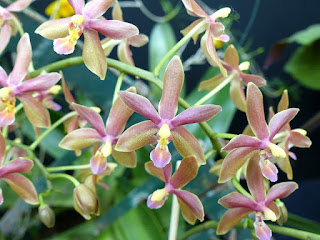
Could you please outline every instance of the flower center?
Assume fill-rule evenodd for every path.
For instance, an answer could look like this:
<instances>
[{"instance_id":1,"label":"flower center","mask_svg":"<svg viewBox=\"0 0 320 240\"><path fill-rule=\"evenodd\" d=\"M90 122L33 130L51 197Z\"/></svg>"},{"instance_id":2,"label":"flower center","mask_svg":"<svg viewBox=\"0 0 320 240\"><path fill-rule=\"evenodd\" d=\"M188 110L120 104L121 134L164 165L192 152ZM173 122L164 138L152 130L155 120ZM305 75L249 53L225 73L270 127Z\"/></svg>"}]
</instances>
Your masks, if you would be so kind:
<instances>
[{"instance_id":1,"label":"flower center","mask_svg":"<svg viewBox=\"0 0 320 240\"><path fill-rule=\"evenodd\" d=\"M13 94L12 95L12 91L9 87L5 87L0 89L0 98L3 103L7 105L7 110L10 111L14 111L15 105L15 98Z\"/></svg>"},{"instance_id":2,"label":"flower center","mask_svg":"<svg viewBox=\"0 0 320 240\"><path fill-rule=\"evenodd\" d=\"M169 125L165 123L165 124L162 125L158 133L158 134L160 138L159 142L161 150L162 149L164 149L167 145L169 142L169 138L171 135L171 133Z\"/></svg>"},{"instance_id":3,"label":"flower center","mask_svg":"<svg viewBox=\"0 0 320 240\"><path fill-rule=\"evenodd\" d=\"M77 42L77 41L80 37L83 31L84 27L85 17L82 15L74 15L72 18L71 22L69 24L69 36L71 41L75 43Z\"/></svg>"}]
</instances>

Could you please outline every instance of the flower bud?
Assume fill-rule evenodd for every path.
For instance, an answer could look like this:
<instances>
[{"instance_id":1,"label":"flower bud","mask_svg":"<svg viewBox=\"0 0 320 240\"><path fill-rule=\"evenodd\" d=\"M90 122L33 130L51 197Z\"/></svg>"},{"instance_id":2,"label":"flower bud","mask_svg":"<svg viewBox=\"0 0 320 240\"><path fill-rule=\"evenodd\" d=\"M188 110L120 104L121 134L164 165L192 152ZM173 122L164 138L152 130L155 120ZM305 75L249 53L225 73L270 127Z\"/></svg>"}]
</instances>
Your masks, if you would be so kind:
<instances>
[{"instance_id":1,"label":"flower bud","mask_svg":"<svg viewBox=\"0 0 320 240\"><path fill-rule=\"evenodd\" d=\"M55 214L53 210L46 204L42 205L41 205L38 210L39 217L43 224L48 228L52 228L55 224Z\"/></svg>"},{"instance_id":2,"label":"flower bud","mask_svg":"<svg viewBox=\"0 0 320 240\"><path fill-rule=\"evenodd\" d=\"M282 201L278 200L280 201L276 201L276 203L280 211L280 216L278 220L277 221L279 225L282 225L287 222L288 218L288 213L287 209L285 205Z\"/></svg>"},{"instance_id":3,"label":"flower bud","mask_svg":"<svg viewBox=\"0 0 320 240\"><path fill-rule=\"evenodd\" d=\"M84 184L79 184L74 190L73 194L74 200L74 206L75 210L79 213L87 220L91 219L91 215L99 215L99 203L98 199L96 195L89 187Z\"/></svg>"}]
</instances>

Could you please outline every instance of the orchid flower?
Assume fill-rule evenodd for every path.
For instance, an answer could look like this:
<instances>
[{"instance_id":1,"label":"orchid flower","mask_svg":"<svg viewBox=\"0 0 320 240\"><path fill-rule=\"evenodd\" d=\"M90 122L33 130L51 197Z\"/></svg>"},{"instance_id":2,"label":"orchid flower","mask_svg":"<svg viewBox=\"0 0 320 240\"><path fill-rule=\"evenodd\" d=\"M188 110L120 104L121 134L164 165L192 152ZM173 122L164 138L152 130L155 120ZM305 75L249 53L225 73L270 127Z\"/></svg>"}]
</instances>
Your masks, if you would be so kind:
<instances>
[{"instance_id":1,"label":"orchid flower","mask_svg":"<svg viewBox=\"0 0 320 240\"><path fill-rule=\"evenodd\" d=\"M12 13L21 11L25 8L29 6L31 4L32 0L18 0L13 3L12 3L5 8L4 8L0 6L0 55L2 52L6 47L10 40L11 36L16 34L17 29L14 29L15 24L12 24Z\"/></svg>"},{"instance_id":2,"label":"orchid flower","mask_svg":"<svg viewBox=\"0 0 320 240\"><path fill-rule=\"evenodd\" d=\"M227 43L230 39L230 37L224 33L225 28L223 24L217 21L218 18L226 18L231 13L231 9L227 7L218 10L209 16L194 0L182 0L183 3L189 15L201 18L188 25L188 27L181 31L184 36L191 31L195 27L199 24L204 21L207 23L193 35L194 42L196 42L198 38L199 34L205 31L205 33L201 40L201 47L207 58L209 62L213 65L218 66L223 76L227 76L226 71L223 67L217 54L214 44L214 40L219 40Z\"/></svg>"},{"instance_id":3,"label":"orchid flower","mask_svg":"<svg viewBox=\"0 0 320 240\"><path fill-rule=\"evenodd\" d=\"M286 158L276 158L276 162L280 169L286 173L288 178L288 179L292 180L293 176L292 168L290 163L289 156L296 161L296 156L293 152L289 151L291 147L308 148L310 147L312 143L310 139L306 136L307 132L303 129L300 128L296 129L291 129L290 125L288 122L279 132L275 137L275 141L279 142L279 146L286 152ZM278 105L278 112L284 111L288 109L289 105L289 101L288 94L287 90L285 90ZM274 113L272 109L270 109L270 117L274 116Z\"/></svg>"},{"instance_id":4,"label":"orchid flower","mask_svg":"<svg viewBox=\"0 0 320 240\"><path fill-rule=\"evenodd\" d=\"M263 103L263 98L262 94L256 85L250 82L247 89L247 111L246 113L249 124L255 136L255 137L242 134L233 138L222 150L225 151L230 151L223 161L219 181L221 183L230 180L234 175L246 162L249 157L256 152L260 152L260 166L263 176L273 182L277 181L277 173L278 171L276 167L271 161L276 157L285 158L286 154L284 150L273 142L273 139L278 132L295 117L299 110L296 108L292 108L279 112L272 117L268 125L266 124Z\"/></svg>"},{"instance_id":5,"label":"orchid flower","mask_svg":"<svg viewBox=\"0 0 320 240\"><path fill-rule=\"evenodd\" d=\"M4 137L0 133L0 179L1 179L8 183L13 190L26 202L34 205L38 204L38 199L36 190L32 182L27 178L19 173L25 173L29 171L33 166L33 161L28 159L23 158L19 158L15 160L11 161L7 163L4 163L6 147L6 143ZM3 195L0 187L0 206L3 202Z\"/></svg>"},{"instance_id":6,"label":"orchid flower","mask_svg":"<svg viewBox=\"0 0 320 240\"><path fill-rule=\"evenodd\" d=\"M194 155L200 165L205 164L204 153L198 141L190 132L185 129L182 125L206 121L212 118L221 110L221 106L211 105L195 106L188 109L179 114L175 117L178 107L178 100L182 87L184 79L183 67L180 58L176 55L169 63L164 75L162 96L158 107L159 115L148 99L140 95L128 92L120 92L119 95L128 107L149 119L134 125L125 131L120 137L116 146L117 151L130 152L149 144L154 134L157 134L158 143L156 147L150 154L150 158L158 168L162 168L168 164L171 159L171 155L168 149L168 145L172 139L177 151L184 157Z\"/></svg>"},{"instance_id":7,"label":"orchid flower","mask_svg":"<svg viewBox=\"0 0 320 240\"><path fill-rule=\"evenodd\" d=\"M132 52L130 50L130 46L139 47L141 47L148 43L148 36L147 36L143 34L137 34L139 35L132 36L122 40L121 41L118 46L117 52L118 58L120 61L132 66L135 66L132 56ZM122 15L122 11L118 2L117 1L113 8L112 15L114 20L117 20L123 22L124 20Z\"/></svg>"},{"instance_id":8,"label":"orchid flower","mask_svg":"<svg viewBox=\"0 0 320 240\"><path fill-rule=\"evenodd\" d=\"M184 186L197 176L198 168L198 164L195 158L192 156L183 159L179 167L172 176L172 163L167 164L164 168L160 169L154 166L153 162L150 161L145 164L146 171L150 174L156 177L165 182L165 187L157 190L148 196L147 204L149 208L153 209L157 209L163 206L169 195L169 194L173 194L177 196L178 200L181 210L183 216L188 223L194 224L197 218L198 219L203 222L204 218L204 212L203 207L201 202L197 196L185 190L180 190Z\"/></svg>"},{"instance_id":9,"label":"orchid flower","mask_svg":"<svg viewBox=\"0 0 320 240\"><path fill-rule=\"evenodd\" d=\"M89 70L98 76L103 80L105 77L107 69L107 65L106 58L103 51L99 37L99 33L104 35L113 39L122 39L138 34L138 29L134 25L116 20L103 20L99 19L113 3L115 0L92 0L86 4L85 4L84 0L68 0L75 12L74 16L66 18L51 20L44 23L37 28L35 32L48 39L53 40L54 51L60 54L70 54L74 52L75 46L83 32L84 37L83 58L85 64Z\"/></svg>"},{"instance_id":10,"label":"orchid flower","mask_svg":"<svg viewBox=\"0 0 320 240\"><path fill-rule=\"evenodd\" d=\"M256 75L243 73L242 71L249 69L250 64L248 61L242 62L239 66L239 56L236 49L233 45L229 45L225 52L224 61L221 60L222 66L227 70L228 76L235 72L235 76L232 78L230 88L230 96L233 102L238 109L244 112L246 111L246 100L244 90L242 85L242 81L246 85L251 81L259 87L266 85L266 80L261 77ZM200 83L199 91L204 90L212 90L228 78L226 78L221 73L213 78L207 80Z\"/></svg>"},{"instance_id":11,"label":"orchid flower","mask_svg":"<svg viewBox=\"0 0 320 240\"><path fill-rule=\"evenodd\" d=\"M0 84L4 87L0 89L0 100L7 106L4 110L0 112L0 127L6 126L12 124L15 119L15 108L16 98L22 102L24 110L30 122L36 127L41 127L45 128L50 126L50 117L48 111L37 98L32 96L32 92L38 92L45 91L49 89L60 80L61 76L57 73L52 73L44 74L34 78L23 81L27 75L32 56L32 51L29 36L26 32L20 40L17 47L17 58L12 72L8 76L1 66L0 69Z\"/></svg>"},{"instance_id":12,"label":"orchid flower","mask_svg":"<svg viewBox=\"0 0 320 240\"><path fill-rule=\"evenodd\" d=\"M60 91L61 90L61 86L57 85L55 85L53 86L47 90L38 92L36 96L35 97L41 102L42 102L45 107L54 111L58 111L62 109L61 105L60 105L55 102L54 103L53 95L57 95Z\"/></svg>"},{"instance_id":13,"label":"orchid flower","mask_svg":"<svg viewBox=\"0 0 320 240\"><path fill-rule=\"evenodd\" d=\"M133 111L127 107L119 97L118 97L112 107L105 127L101 116L96 111L90 108L73 103L73 107L81 117L91 124L93 128L84 128L73 131L63 138L59 145L62 148L70 150L79 150L94 144L102 142L103 143L98 149L90 160L91 168L93 174L98 175L102 173L107 167L107 157L111 155L121 164L127 167L136 167L136 155L134 151L126 152L115 150L114 147L118 140L119 136L124 129L128 119L132 115ZM135 92L135 88L129 88L126 92Z\"/></svg>"},{"instance_id":14,"label":"orchid flower","mask_svg":"<svg viewBox=\"0 0 320 240\"><path fill-rule=\"evenodd\" d=\"M266 195L265 187L263 181L263 177L260 171L258 170L259 166L259 154L255 153L249 162L247 169L247 181L248 187L252 196L248 197L240 193L231 193L219 200L219 202L223 207L230 209L222 216L217 229L217 234L225 234L251 212L255 212L256 217L255 218L254 227L256 232L256 236L261 240L270 240L272 234L270 229L264 222L263 220L267 220L276 221L280 216L280 211L277 205L274 201L277 199L281 199L288 196L298 188L298 185L294 182L290 182L280 183L272 186Z\"/></svg>"}]
</instances>

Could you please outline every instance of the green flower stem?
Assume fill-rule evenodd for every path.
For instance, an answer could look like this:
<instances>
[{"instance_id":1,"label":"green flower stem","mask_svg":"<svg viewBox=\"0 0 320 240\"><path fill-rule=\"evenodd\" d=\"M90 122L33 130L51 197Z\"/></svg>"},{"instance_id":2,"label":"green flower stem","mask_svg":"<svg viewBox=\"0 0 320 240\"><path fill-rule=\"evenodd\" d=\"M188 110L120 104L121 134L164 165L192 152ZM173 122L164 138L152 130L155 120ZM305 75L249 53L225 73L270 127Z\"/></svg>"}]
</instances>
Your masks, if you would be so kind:
<instances>
[{"instance_id":1,"label":"green flower stem","mask_svg":"<svg viewBox=\"0 0 320 240\"><path fill-rule=\"evenodd\" d=\"M57 127L62 123L68 119L72 117L77 115L77 112L74 111L67 114L54 123L54 124L44 132L30 145L30 148L33 152L35 149L46 136Z\"/></svg>"},{"instance_id":2,"label":"green flower stem","mask_svg":"<svg viewBox=\"0 0 320 240\"><path fill-rule=\"evenodd\" d=\"M5 141L9 144L8 145L12 146L17 147L25 151L26 153L27 151L28 156L33 159L35 158L34 152L30 149L30 147L21 143L16 142L11 140L7 140Z\"/></svg>"},{"instance_id":3,"label":"green flower stem","mask_svg":"<svg viewBox=\"0 0 320 240\"><path fill-rule=\"evenodd\" d=\"M176 195L173 194L171 209L170 223L168 240L176 240L177 238L178 227L179 219L179 213L180 208ZM181 163L181 161L177 161L176 164L176 172Z\"/></svg>"},{"instance_id":4,"label":"green flower stem","mask_svg":"<svg viewBox=\"0 0 320 240\"><path fill-rule=\"evenodd\" d=\"M77 179L70 175L63 173L59 173L57 174L49 174L49 179L64 178L72 182L75 186L76 188L80 183Z\"/></svg>"},{"instance_id":5,"label":"green flower stem","mask_svg":"<svg viewBox=\"0 0 320 240\"><path fill-rule=\"evenodd\" d=\"M320 235L317 234L295 229L271 224L267 224L270 229L271 229L273 233L277 233L283 235L284 235L298 239L302 239L307 240L305 239L316 240L320 240ZM185 233L180 239L181 240L185 240L189 238L191 236L206 230L211 229L217 229L218 225L218 221L208 221L204 223L203 223L192 228ZM240 223L235 226L235 228L245 229L248 228L252 228L253 230L253 222L251 219L248 224L246 221Z\"/></svg>"},{"instance_id":6,"label":"green flower stem","mask_svg":"<svg viewBox=\"0 0 320 240\"><path fill-rule=\"evenodd\" d=\"M231 179L233 185L237 191L246 196L250 198L252 198L252 196L242 187L240 183L236 178L237 177L233 177L232 180Z\"/></svg>"},{"instance_id":7,"label":"green flower stem","mask_svg":"<svg viewBox=\"0 0 320 240\"><path fill-rule=\"evenodd\" d=\"M221 83L215 88L199 100L193 105L195 106L200 105L207 101L208 100L222 89L227 85L229 84L236 74L235 72L230 75Z\"/></svg>"},{"instance_id":8,"label":"green flower stem","mask_svg":"<svg viewBox=\"0 0 320 240\"><path fill-rule=\"evenodd\" d=\"M114 92L113 99L112 103L114 103L118 96L117 92L118 94L118 92L121 88L122 83L124 78L126 74L122 72L121 72L118 77Z\"/></svg>"},{"instance_id":9,"label":"green flower stem","mask_svg":"<svg viewBox=\"0 0 320 240\"><path fill-rule=\"evenodd\" d=\"M231 139L239 135L236 134L226 133L217 133L216 136L218 138Z\"/></svg>"},{"instance_id":10,"label":"green flower stem","mask_svg":"<svg viewBox=\"0 0 320 240\"><path fill-rule=\"evenodd\" d=\"M200 29L206 24L207 24L206 21L202 21L197 25L188 33L174 46L170 50L161 60L155 68L153 72L154 72L155 76L159 76L160 71L162 67L169 58L185 43Z\"/></svg>"},{"instance_id":11,"label":"green flower stem","mask_svg":"<svg viewBox=\"0 0 320 240\"><path fill-rule=\"evenodd\" d=\"M66 171L69 170L77 170L86 169L90 168L90 164L85 164L87 165L76 165L64 166L54 167L50 167L46 168L48 172Z\"/></svg>"},{"instance_id":12,"label":"green flower stem","mask_svg":"<svg viewBox=\"0 0 320 240\"><path fill-rule=\"evenodd\" d=\"M20 102L17 106L16 108L15 106L15 114L16 114L23 108L23 104L21 103Z\"/></svg>"},{"instance_id":13,"label":"green flower stem","mask_svg":"<svg viewBox=\"0 0 320 240\"><path fill-rule=\"evenodd\" d=\"M5 139L7 138L8 134L8 126L4 126L2 129L2 134Z\"/></svg>"},{"instance_id":14,"label":"green flower stem","mask_svg":"<svg viewBox=\"0 0 320 240\"><path fill-rule=\"evenodd\" d=\"M24 31L22 27L21 23L14 14L9 14L11 15L11 19L12 19L14 24L17 28L21 37L24 35Z\"/></svg>"},{"instance_id":15,"label":"green flower stem","mask_svg":"<svg viewBox=\"0 0 320 240\"><path fill-rule=\"evenodd\" d=\"M212 149L210 149L205 155L205 159L207 160L210 156L216 153L216 150Z\"/></svg>"}]
</instances>

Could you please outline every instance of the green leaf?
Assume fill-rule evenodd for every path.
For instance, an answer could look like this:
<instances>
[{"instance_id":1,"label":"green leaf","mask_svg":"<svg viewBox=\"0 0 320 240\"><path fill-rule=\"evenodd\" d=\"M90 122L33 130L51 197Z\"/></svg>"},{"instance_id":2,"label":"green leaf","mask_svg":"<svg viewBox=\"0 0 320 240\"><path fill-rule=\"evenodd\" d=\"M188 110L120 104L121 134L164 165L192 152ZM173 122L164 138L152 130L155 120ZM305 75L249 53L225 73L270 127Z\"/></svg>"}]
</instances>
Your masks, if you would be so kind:
<instances>
[{"instance_id":1,"label":"green leaf","mask_svg":"<svg viewBox=\"0 0 320 240\"><path fill-rule=\"evenodd\" d=\"M300 47L297 50L285 66L285 71L291 75L291 76L297 80L304 86L311 89L320 90L320 67L319 69L320 63L320 41L317 41L312 44Z\"/></svg>"},{"instance_id":2,"label":"green leaf","mask_svg":"<svg viewBox=\"0 0 320 240\"><path fill-rule=\"evenodd\" d=\"M308 45L319 39L320 39L320 24L314 24L303 30L297 32L290 36L287 40L290 44L291 43L295 42L302 45Z\"/></svg>"}]
</instances>

